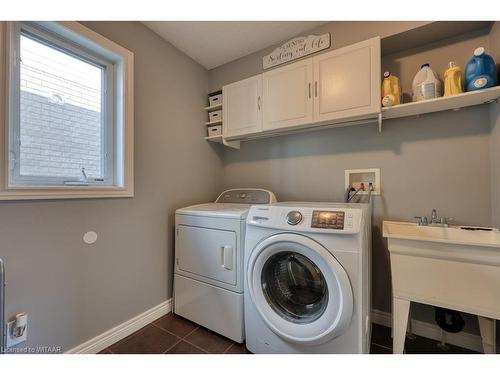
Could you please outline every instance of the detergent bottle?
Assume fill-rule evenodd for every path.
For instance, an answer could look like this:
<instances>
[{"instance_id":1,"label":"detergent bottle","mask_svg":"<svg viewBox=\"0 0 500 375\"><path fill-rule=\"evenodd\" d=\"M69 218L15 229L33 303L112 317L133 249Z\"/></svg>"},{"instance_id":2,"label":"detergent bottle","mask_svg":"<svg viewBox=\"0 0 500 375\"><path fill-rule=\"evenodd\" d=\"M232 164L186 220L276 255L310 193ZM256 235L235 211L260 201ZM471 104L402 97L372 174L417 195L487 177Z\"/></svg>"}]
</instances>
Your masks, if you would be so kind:
<instances>
[{"instance_id":1,"label":"detergent bottle","mask_svg":"<svg viewBox=\"0 0 500 375\"><path fill-rule=\"evenodd\" d=\"M382 106L387 107L400 104L400 99L401 95L399 82L399 78L393 75L387 70L384 74L384 78L382 84Z\"/></svg>"},{"instance_id":2,"label":"detergent bottle","mask_svg":"<svg viewBox=\"0 0 500 375\"><path fill-rule=\"evenodd\" d=\"M413 101L419 101L436 98L441 96L441 82L438 77L437 73L433 71L428 63L422 65L420 70L419 70L414 78L412 87L413 89Z\"/></svg>"},{"instance_id":3,"label":"detergent bottle","mask_svg":"<svg viewBox=\"0 0 500 375\"><path fill-rule=\"evenodd\" d=\"M448 69L444 72L444 96L450 96L458 94L463 92L462 76L462 72L460 67L456 65L455 61L451 61L448 65L449 65Z\"/></svg>"},{"instance_id":4,"label":"detergent bottle","mask_svg":"<svg viewBox=\"0 0 500 375\"><path fill-rule=\"evenodd\" d=\"M485 53L485 49L482 46L474 50L474 56L469 61L466 66L465 73L465 77L466 91L472 91L492 87L497 84L497 73L495 63L492 57Z\"/></svg>"}]
</instances>

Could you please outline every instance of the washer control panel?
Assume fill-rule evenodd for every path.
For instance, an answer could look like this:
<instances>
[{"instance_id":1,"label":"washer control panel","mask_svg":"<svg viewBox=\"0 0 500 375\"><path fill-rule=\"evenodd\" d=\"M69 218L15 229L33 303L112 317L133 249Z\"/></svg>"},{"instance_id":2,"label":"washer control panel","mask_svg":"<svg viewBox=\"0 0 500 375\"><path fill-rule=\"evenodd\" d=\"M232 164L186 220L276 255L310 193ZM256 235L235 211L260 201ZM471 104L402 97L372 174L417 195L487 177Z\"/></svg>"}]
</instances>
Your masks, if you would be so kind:
<instances>
[{"instance_id":1,"label":"washer control panel","mask_svg":"<svg viewBox=\"0 0 500 375\"><path fill-rule=\"evenodd\" d=\"M342 230L344 229L344 221L345 215L344 211L325 211L313 210L311 224L311 228L333 229Z\"/></svg>"},{"instance_id":2,"label":"washer control panel","mask_svg":"<svg viewBox=\"0 0 500 375\"><path fill-rule=\"evenodd\" d=\"M252 206L247 217L247 224L252 225L300 232L323 233L351 234L360 232L363 218L363 210L355 205L341 204L335 204L320 206L310 204L301 206L288 203L280 203L272 205L260 205Z\"/></svg>"}]
</instances>

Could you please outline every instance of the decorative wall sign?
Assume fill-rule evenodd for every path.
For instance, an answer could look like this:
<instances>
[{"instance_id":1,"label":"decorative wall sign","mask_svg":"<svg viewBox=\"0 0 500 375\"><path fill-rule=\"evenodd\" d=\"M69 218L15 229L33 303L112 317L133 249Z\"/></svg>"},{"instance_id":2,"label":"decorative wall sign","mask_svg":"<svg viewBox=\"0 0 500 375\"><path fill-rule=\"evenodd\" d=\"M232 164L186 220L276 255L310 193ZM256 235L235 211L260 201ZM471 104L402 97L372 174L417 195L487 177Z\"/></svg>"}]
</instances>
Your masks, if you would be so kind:
<instances>
[{"instance_id":1,"label":"decorative wall sign","mask_svg":"<svg viewBox=\"0 0 500 375\"><path fill-rule=\"evenodd\" d=\"M266 69L303 57L330 47L331 43L330 32L322 35L311 35L294 38L288 41L281 46L276 48L272 53L263 57L263 68Z\"/></svg>"}]
</instances>

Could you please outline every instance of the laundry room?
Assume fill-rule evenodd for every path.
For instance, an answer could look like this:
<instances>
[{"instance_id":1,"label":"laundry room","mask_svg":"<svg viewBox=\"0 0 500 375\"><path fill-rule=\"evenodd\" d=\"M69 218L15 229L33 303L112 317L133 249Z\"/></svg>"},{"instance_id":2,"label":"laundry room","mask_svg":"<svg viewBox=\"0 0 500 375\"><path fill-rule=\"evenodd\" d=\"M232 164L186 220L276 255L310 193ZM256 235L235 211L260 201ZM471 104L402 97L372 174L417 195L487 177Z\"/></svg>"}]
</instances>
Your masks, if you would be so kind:
<instances>
[{"instance_id":1,"label":"laundry room","mask_svg":"<svg viewBox=\"0 0 500 375\"><path fill-rule=\"evenodd\" d=\"M500 199L500 8L493 2L483 21L447 6L430 13L402 9L389 16L369 1L359 17L348 4L334 10L331 2L312 0L310 8L299 2L295 10L257 1L270 14L246 13L227 2L227 15L212 4L187 1L170 9L131 5L118 12L112 5L71 8L56 0L29 9L13 6L0 16L0 282L0 367L16 369L16 358L41 358L17 354L47 354L90 367L130 364L130 371L141 369L133 359L198 366L237 360L248 362L248 370L281 362L263 354L288 354L290 370L304 366L302 354L320 354L317 365L327 365L333 355L346 365L372 366L375 357L401 371L418 357L440 366L450 366L449 357L463 362L463 371L482 365L479 358L489 358L498 369L500 348Z\"/></svg>"}]
</instances>

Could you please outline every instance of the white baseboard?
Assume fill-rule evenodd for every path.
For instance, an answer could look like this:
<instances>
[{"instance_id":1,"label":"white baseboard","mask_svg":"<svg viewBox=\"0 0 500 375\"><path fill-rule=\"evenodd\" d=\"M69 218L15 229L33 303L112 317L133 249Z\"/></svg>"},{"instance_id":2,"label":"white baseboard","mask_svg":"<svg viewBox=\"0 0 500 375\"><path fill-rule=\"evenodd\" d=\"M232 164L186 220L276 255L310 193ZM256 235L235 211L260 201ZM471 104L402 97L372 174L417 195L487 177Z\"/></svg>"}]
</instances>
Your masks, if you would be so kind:
<instances>
[{"instance_id":1,"label":"white baseboard","mask_svg":"<svg viewBox=\"0 0 500 375\"><path fill-rule=\"evenodd\" d=\"M483 352L481 337L478 335L462 332L456 333L451 333L445 332L444 338L446 343L472 350L479 352ZM413 319L411 321L412 334L440 341L442 331L438 325ZM392 314L390 313L378 310L372 310L372 322L381 325L388 327L392 327Z\"/></svg>"},{"instance_id":2,"label":"white baseboard","mask_svg":"<svg viewBox=\"0 0 500 375\"><path fill-rule=\"evenodd\" d=\"M68 354L95 354L133 333L137 331L168 313L172 311L172 299L169 299L152 308L109 330L65 352Z\"/></svg>"}]
</instances>

